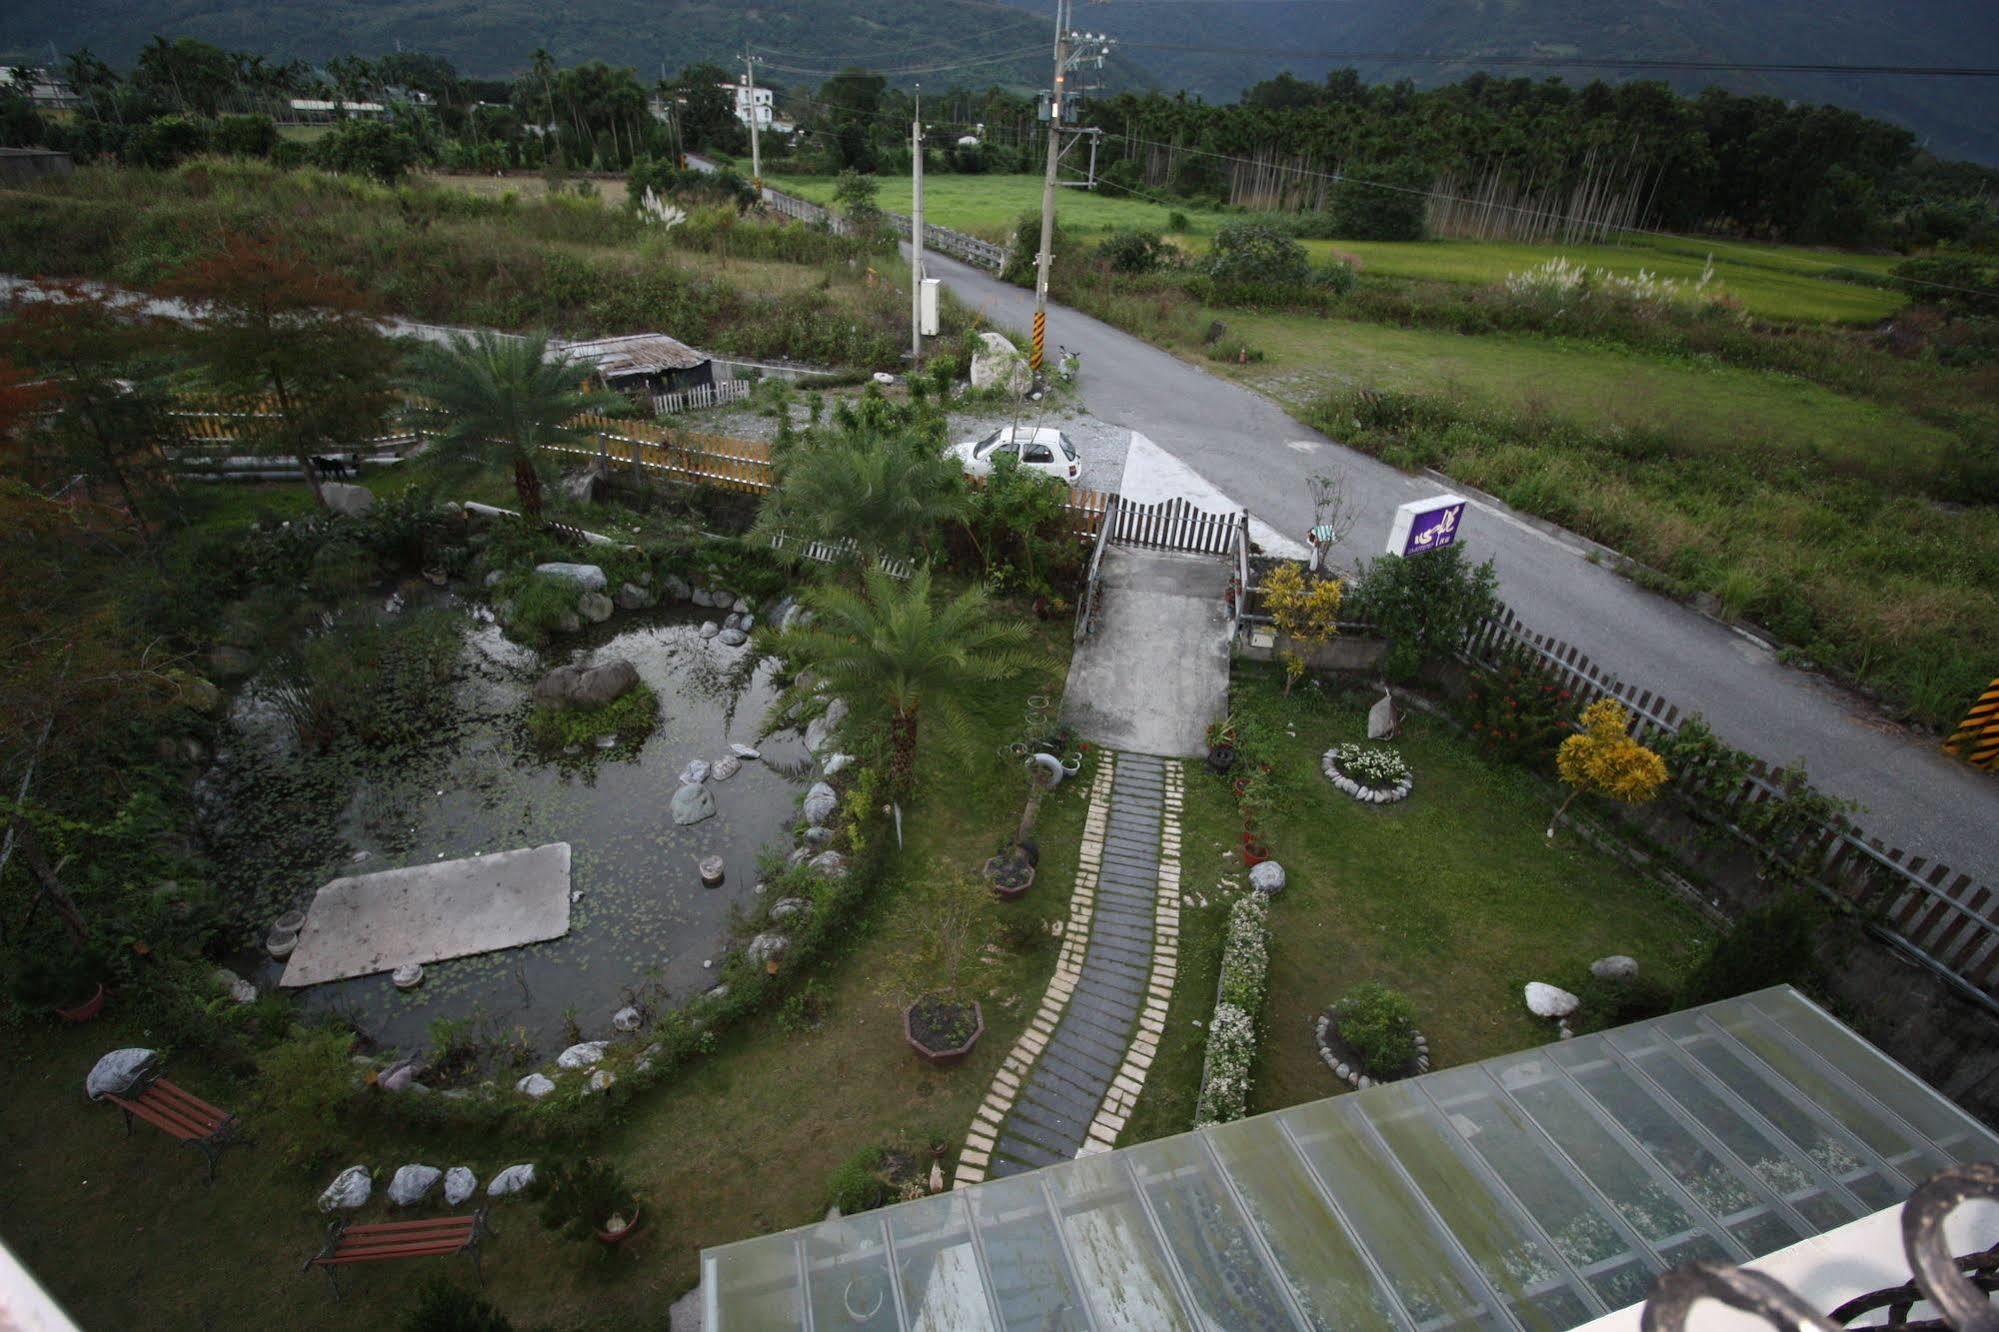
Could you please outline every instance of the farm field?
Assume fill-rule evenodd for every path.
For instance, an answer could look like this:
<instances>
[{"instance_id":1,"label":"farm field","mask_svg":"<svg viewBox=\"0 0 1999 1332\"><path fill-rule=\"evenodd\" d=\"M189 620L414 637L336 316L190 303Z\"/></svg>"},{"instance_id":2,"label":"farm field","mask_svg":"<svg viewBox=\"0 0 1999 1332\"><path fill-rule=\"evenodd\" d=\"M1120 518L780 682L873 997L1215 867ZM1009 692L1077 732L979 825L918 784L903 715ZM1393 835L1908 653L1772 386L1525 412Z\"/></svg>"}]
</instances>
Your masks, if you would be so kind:
<instances>
[{"instance_id":1,"label":"farm field","mask_svg":"<svg viewBox=\"0 0 1999 1332\"><path fill-rule=\"evenodd\" d=\"M1717 281L1752 314L1785 322L1869 323L1890 314L1904 303L1900 293L1820 278L1825 269L1844 267L1886 274L1899 256L1850 254L1791 246L1647 237L1615 245L1565 245L1453 240L1412 242L1306 241L1316 261L1350 257L1363 272L1392 277L1490 285L1557 255L1622 274L1644 271L1681 281L1697 281L1711 255ZM1041 184L1039 176L931 176L925 179L925 219L993 239L1002 239L1021 214L1039 211ZM1233 215L1187 207L1179 208L1113 192L1064 189L1057 203L1060 225L1078 237L1094 237L1122 227L1166 232L1171 213L1183 212L1191 227L1173 235L1187 250L1202 251L1215 229ZM769 176L770 185L824 204L832 199L832 178ZM885 209L907 213L911 205L908 180L883 176L879 201Z\"/></svg>"},{"instance_id":2,"label":"farm field","mask_svg":"<svg viewBox=\"0 0 1999 1332\"><path fill-rule=\"evenodd\" d=\"M462 190L486 198L500 198L510 193L523 200L541 200L548 196L548 179L539 173L523 171L501 175L484 173L436 171L420 173L413 178L419 183L439 188ZM593 177L571 177L567 185L571 193L578 183L587 183L606 205L623 206L627 197L627 183L623 177Z\"/></svg>"}]
</instances>

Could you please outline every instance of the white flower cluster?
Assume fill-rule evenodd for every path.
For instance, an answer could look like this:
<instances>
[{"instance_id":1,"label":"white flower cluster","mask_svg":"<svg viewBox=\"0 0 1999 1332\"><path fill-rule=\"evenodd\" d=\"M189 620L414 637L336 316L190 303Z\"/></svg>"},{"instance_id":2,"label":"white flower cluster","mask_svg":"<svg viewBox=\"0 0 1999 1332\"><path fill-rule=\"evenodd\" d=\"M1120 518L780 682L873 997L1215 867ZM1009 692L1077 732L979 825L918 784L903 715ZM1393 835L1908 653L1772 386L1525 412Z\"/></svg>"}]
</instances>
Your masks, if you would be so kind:
<instances>
[{"instance_id":1,"label":"white flower cluster","mask_svg":"<svg viewBox=\"0 0 1999 1332\"><path fill-rule=\"evenodd\" d=\"M1334 750L1334 761L1341 772L1364 785L1378 789L1393 788L1409 775L1407 764L1394 750L1385 748L1371 748L1356 744L1343 744Z\"/></svg>"},{"instance_id":2,"label":"white flower cluster","mask_svg":"<svg viewBox=\"0 0 1999 1332\"><path fill-rule=\"evenodd\" d=\"M1701 277L1691 283L1665 278L1642 269L1635 275L1620 274L1601 267L1592 268L1559 256L1531 269L1509 274L1503 285L1508 294L1520 299L1553 302L1603 300L1663 308L1677 305L1692 308L1719 302L1723 294L1715 283L1712 257L1705 263Z\"/></svg>"},{"instance_id":3,"label":"white flower cluster","mask_svg":"<svg viewBox=\"0 0 1999 1332\"><path fill-rule=\"evenodd\" d=\"M639 212L642 219L670 228L686 221L686 212L677 206L667 202L653 189L648 187L640 199Z\"/></svg>"},{"instance_id":4,"label":"white flower cluster","mask_svg":"<svg viewBox=\"0 0 1999 1332\"><path fill-rule=\"evenodd\" d=\"M1212 1017L1196 1118L1196 1126L1230 1121L1246 1116L1257 1044L1256 1012L1261 1008L1266 993L1268 960L1267 897L1249 892L1232 905L1224 944L1217 1004Z\"/></svg>"}]
</instances>

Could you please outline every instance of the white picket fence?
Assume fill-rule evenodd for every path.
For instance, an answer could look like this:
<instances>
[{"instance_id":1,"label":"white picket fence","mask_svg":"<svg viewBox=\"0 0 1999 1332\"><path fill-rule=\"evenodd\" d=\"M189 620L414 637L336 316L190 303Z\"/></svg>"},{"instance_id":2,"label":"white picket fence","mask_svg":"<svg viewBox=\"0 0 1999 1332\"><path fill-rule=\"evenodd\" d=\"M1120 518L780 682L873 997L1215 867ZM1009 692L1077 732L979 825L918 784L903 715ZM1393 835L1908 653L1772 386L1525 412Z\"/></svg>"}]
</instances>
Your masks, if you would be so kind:
<instances>
[{"instance_id":1,"label":"white picket fence","mask_svg":"<svg viewBox=\"0 0 1999 1332\"><path fill-rule=\"evenodd\" d=\"M748 381L724 381L685 390L654 395L652 401L655 415L664 415L719 406L742 401L750 396L754 385Z\"/></svg>"}]
</instances>

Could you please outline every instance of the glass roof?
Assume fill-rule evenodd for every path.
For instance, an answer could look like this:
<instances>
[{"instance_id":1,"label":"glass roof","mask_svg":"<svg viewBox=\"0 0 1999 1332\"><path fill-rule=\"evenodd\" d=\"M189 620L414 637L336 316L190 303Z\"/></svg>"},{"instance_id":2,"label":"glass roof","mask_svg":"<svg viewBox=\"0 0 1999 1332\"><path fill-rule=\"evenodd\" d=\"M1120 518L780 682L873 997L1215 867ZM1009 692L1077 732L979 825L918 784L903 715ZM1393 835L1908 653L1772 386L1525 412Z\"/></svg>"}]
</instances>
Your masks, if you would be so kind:
<instances>
[{"instance_id":1,"label":"glass roof","mask_svg":"<svg viewBox=\"0 0 1999 1332\"><path fill-rule=\"evenodd\" d=\"M1902 1201L1929 1173L1951 1162L1999 1158L1999 1139L1793 989L1782 987L1629 1026L1070 1162L895 1206L703 1251L702 1272L710 1332L788 1327L945 1330L1164 1328L1564 1329L1641 1300L1658 1272L1694 1258L1744 1262Z\"/></svg>"}]
</instances>

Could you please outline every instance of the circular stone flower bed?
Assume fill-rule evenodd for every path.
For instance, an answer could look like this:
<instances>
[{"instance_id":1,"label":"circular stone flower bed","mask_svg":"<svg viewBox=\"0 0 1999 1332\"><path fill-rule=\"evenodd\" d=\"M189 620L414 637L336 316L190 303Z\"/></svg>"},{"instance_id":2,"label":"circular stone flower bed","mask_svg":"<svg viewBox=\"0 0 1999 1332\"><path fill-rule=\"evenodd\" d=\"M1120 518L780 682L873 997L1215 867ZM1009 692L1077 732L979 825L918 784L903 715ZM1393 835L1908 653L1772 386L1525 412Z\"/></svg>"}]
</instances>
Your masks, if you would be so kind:
<instances>
[{"instance_id":1,"label":"circular stone flower bed","mask_svg":"<svg viewBox=\"0 0 1999 1332\"><path fill-rule=\"evenodd\" d=\"M1427 1039L1419 1030L1413 1033L1415 1056L1401 1069L1386 1077L1375 1077L1363 1072L1357 1055L1340 1037L1338 1028L1339 1012L1336 1005L1323 1011L1315 1020L1316 1043L1321 1059L1341 1079L1356 1089L1364 1089L1380 1082L1392 1081L1429 1072L1431 1065Z\"/></svg>"},{"instance_id":2,"label":"circular stone flower bed","mask_svg":"<svg viewBox=\"0 0 1999 1332\"><path fill-rule=\"evenodd\" d=\"M1413 779L1404 760L1391 749L1353 744L1344 744L1327 751L1322 757L1322 769L1327 778L1339 789L1358 801L1378 804L1395 803L1407 798L1413 788Z\"/></svg>"}]
</instances>

